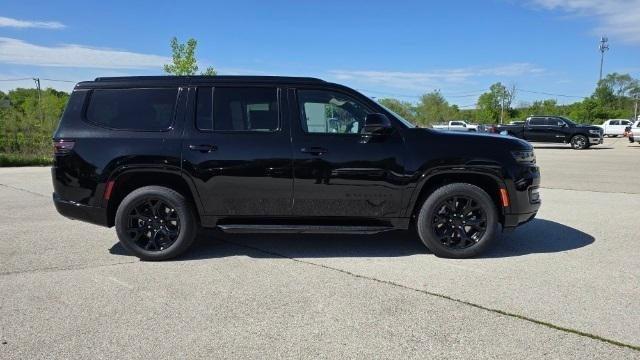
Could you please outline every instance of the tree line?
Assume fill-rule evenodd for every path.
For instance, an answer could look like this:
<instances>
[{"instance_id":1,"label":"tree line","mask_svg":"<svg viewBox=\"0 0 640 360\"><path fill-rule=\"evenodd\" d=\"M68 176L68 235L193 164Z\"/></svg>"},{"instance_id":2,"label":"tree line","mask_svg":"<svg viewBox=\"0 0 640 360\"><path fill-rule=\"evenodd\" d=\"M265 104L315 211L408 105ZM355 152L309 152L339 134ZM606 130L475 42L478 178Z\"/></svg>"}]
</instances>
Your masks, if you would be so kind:
<instances>
[{"instance_id":1,"label":"tree line","mask_svg":"<svg viewBox=\"0 0 640 360\"><path fill-rule=\"evenodd\" d=\"M634 78L627 74L611 73L599 81L598 85L590 96L570 104L559 104L557 100L553 98L515 105L518 90L516 86L507 87L499 82L491 85L488 91L479 95L474 108L470 109L462 109L454 104L450 104L438 90L422 95L416 103L390 98L377 99L380 103L412 122L420 126L428 126L432 124L455 120L465 120L476 123L485 124L494 124L518 120L523 120L530 115L554 115L567 116L580 123L590 124L594 123L598 124L610 118L622 118L631 119L639 111L636 104L640 95L640 80Z\"/></svg>"},{"instance_id":2,"label":"tree line","mask_svg":"<svg viewBox=\"0 0 640 360\"><path fill-rule=\"evenodd\" d=\"M514 105L518 90L515 86L507 87L499 82L492 85L489 90L478 97L474 109L463 109L449 103L440 92L435 91L422 95L416 103L390 98L378 99L380 103L412 122L420 126L428 126L432 124L452 120L465 120L476 123L491 124L523 119L532 114L543 115L564 115L582 123L598 123L609 118L631 118L634 114L634 105L640 95L640 81L627 74L611 73L601 80L592 95L574 103L561 105L554 99L548 99ZM41 91L31 88L18 88L5 93L0 90L0 166L5 163L8 155L50 161L51 153L51 139L69 97L68 93L50 88ZM172 75L193 75L199 72L195 54L197 43L196 39L190 39L181 44L174 36L170 42L172 53L172 62L163 68L166 73ZM201 75L215 75L217 71L212 67L207 67Z\"/></svg>"}]
</instances>

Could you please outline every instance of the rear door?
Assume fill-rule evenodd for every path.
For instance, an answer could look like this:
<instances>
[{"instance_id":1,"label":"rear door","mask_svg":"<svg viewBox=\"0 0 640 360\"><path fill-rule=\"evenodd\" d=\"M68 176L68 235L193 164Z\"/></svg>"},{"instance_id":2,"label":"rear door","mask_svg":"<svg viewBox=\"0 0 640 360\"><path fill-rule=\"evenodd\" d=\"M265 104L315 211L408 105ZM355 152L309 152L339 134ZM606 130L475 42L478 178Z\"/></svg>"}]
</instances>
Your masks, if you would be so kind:
<instances>
[{"instance_id":1,"label":"rear door","mask_svg":"<svg viewBox=\"0 0 640 360\"><path fill-rule=\"evenodd\" d=\"M190 88L191 110L185 123L185 135L183 143L183 171L192 179L199 194L205 215L221 216L285 216L290 214L292 203L292 159L289 126L281 100L281 89L274 87L245 86L241 87L212 87L203 86Z\"/></svg>"},{"instance_id":2,"label":"rear door","mask_svg":"<svg viewBox=\"0 0 640 360\"><path fill-rule=\"evenodd\" d=\"M396 130L391 134L378 137L367 138L363 132L365 118L368 113L376 112L366 102L345 92L323 89L301 89L290 92L291 103L294 167L294 198L293 215L303 217L347 217L370 218L399 217L402 211L403 167L404 144L401 134Z\"/></svg>"},{"instance_id":3,"label":"rear door","mask_svg":"<svg viewBox=\"0 0 640 360\"><path fill-rule=\"evenodd\" d=\"M530 141L539 142L545 142L548 137L546 133L548 129L545 117L532 117L526 122L525 127L525 139Z\"/></svg>"}]
</instances>

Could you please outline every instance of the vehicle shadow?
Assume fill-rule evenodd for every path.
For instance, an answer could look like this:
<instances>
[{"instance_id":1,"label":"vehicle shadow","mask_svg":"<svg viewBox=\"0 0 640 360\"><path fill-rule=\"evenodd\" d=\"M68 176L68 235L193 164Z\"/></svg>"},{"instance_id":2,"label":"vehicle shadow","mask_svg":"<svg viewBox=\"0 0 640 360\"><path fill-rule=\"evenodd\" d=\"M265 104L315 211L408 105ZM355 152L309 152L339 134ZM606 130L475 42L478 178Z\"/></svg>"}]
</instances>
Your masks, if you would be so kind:
<instances>
[{"instance_id":1,"label":"vehicle shadow","mask_svg":"<svg viewBox=\"0 0 640 360\"><path fill-rule=\"evenodd\" d=\"M367 236L363 235L270 234L266 235L254 234L232 235L213 230L202 231L193 247L187 253L172 261L182 261L235 256L247 256L255 258L277 258L281 257L302 258L364 257L400 257L430 253L411 231L396 231ZM552 253L572 250L586 246L594 242L594 238L588 234L556 222L542 219L536 219L512 232L500 235L492 249L479 257L484 258L496 258L520 256L538 253ZM117 242L109 251L115 255L131 255Z\"/></svg>"},{"instance_id":2,"label":"vehicle shadow","mask_svg":"<svg viewBox=\"0 0 640 360\"><path fill-rule=\"evenodd\" d=\"M553 146L544 146L536 145L534 144L533 146L535 150L553 149L557 150L558 149L562 149L573 150L570 145L562 146L555 145ZM604 147L599 145L595 145L590 147L589 148L580 150L581 151L588 150L586 151L593 150L610 150L615 148L606 146Z\"/></svg>"}]
</instances>

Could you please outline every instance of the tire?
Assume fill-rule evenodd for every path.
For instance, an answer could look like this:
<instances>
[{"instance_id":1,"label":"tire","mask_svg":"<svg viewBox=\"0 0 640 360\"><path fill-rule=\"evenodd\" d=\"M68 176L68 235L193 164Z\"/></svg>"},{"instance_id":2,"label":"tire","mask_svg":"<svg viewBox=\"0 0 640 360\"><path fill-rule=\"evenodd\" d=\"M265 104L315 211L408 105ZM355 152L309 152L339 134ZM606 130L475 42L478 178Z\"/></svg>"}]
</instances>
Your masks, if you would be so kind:
<instances>
[{"instance_id":1,"label":"tire","mask_svg":"<svg viewBox=\"0 0 640 360\"><path fill-rule=\"evenodd\" d=\"M498 215L496 207L490 196L482 189L474 185L463 183L454 183L437 188L423 203L416 222L416 229L420 238L426 247L439 257L452 258L466 258L473 257L485 251L496 240L498 228ZM483 231L479 231L472 225L467 225L472 222L477 223L481 228L484 223ZM454 214L464 214L468 216L459 217ZM478 210L471 210L477 206ZM469 208L465 211L467 204Z\"/></svg>"},{"instance_id":2,"label":"tire","mask_svg":"<svg viewBox=\"0 0 640 360\"><path fill-rule=\"evenodd\" d=\"M571 147L576 150L580 150L588 148L589 144L588 143L588 139L583 135L577 134L579 135L574 135L571 139L570 144L571 142Z\"/></svg>"},{"instance_id":3,"label":"tire","mask_svg":"<svg viewBox=\"0 0 640 360\"><path fill-rule=\"evenodd\" d=\"M151 261L165 260L178 256L186 251L192 244L198 231L198 225L192 204L181 194L169 188L158 186L146 186L134 190L123 199L116 212L115 221L116 232L122 246L142 260Z\"/></svg>"}]
</instances>

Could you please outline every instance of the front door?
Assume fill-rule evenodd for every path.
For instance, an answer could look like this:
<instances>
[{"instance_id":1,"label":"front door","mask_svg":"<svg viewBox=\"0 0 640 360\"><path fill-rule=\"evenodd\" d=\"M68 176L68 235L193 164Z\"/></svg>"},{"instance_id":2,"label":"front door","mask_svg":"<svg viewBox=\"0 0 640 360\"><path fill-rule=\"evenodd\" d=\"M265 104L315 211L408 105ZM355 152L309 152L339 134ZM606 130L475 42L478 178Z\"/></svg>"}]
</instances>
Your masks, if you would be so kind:
<instances>
[{"instance_id":1,"label":"front door","mask_svg":"<svg viewBox=\"0 0 640 360\"><path fill-rule=\"evenodd\" d=\"M300 89L295 92L290 90L290 102L292 118L293 152L294 162L294 198L293 215L305 217L331 217L335 216L369 218L400 217L402 209L402 194L404 142L397 129L388 135L369 137L363 133L365 117L368 113L375 112L365 102L345 93L337 91L306 89Z\"/></svg>"},{"instance_id":2,"label":"front door","mask_svg":"<svg viewBox=\"0 0 640 360\"><path fill-rule=\"evenodd\" d=\"M280 98L280 89L273 87L208 87L190 88L191 111L186 122L183 146L183 170L193 181L201 199L205 215L218 216L290 216L292 203L292 161L289 125Z\"/></svg>"},{"instance_id":3,"label":"front door","mask_svg":"<svg viewBox=\"0 0 640 360\"><path fill-rule=\"evenodd\" d=\"M567 137L568 133L567 128L567 124L563 120L556 118L547 118L546 120L547 128L544 141L549 142L566 142L570 140Z\"/></svg>"}]
</instances>

